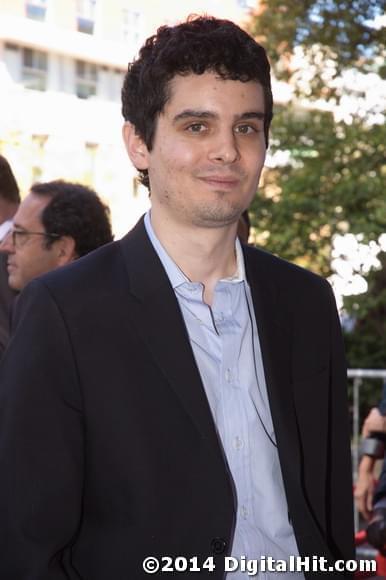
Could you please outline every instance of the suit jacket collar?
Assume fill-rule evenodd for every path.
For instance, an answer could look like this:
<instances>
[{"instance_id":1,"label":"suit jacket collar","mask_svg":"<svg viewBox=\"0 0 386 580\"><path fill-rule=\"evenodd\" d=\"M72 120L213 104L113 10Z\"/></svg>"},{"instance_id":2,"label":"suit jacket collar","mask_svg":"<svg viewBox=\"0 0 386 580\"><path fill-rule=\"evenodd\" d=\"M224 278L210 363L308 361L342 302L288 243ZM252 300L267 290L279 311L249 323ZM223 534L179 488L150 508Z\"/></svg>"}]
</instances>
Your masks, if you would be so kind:
<instances>
[{"instance_id":1,"label":"suit jacket collar","mask_svg":"<svg viewBox=\"0 0 386 580\"><path fill-rule=\"evenodd\" d=\"M146 233L142 218L131 232L121 240L120 244L128 274L130 291L137 301L137 308L130 308L130 315L142 339L151 352L154 359L175 392L187 414L197 427L203 441L217 457L223 459L215 426L193 353L184 321L176 298L168 277Z\"/></svg>"},{"instance_id":2,"label":"suit jacket collar","mask_svg":"<svg viewBox=\"0 0 386 580\"><path fill-rule=\"evenodd\" d=\"M133 309L138 315L137 325L142 336L190 416L205 439L217 444L217 435L205 393L195 361L182 315L167 275L146 233L142 218L135 227L120 243L129 277L130 290L141 305L137 310ZM271 412L282 463L290 456L291 462L299 460L296 418L292 390L290 382L291 371L290 364L290 343L288 315L283 310L280 294L281 290L272 278L272 274L269 270L267 260L261 258L262 253L244 246L246 271L251 290L262 353Z\"/></svg>"},{"instance_id":3,"label":"suit jacket collar","mask_svg":"<svg viewBox=\"0 0 386 580\"><path fill-rule=\"evenodd\" d=\"M273 265L274 258L264 252L248 247L244 247L247 276L251 289L262 354L268 394L286 495L289 509L289 516L293 518L299 550L304 554L317 553L322 545L331 559L320 529L314 518L311 507L304 494L304 469L302 453L302 442L298 423L293 388L291 350L294 323L293 316L286 308L287 301L283 295L286 290L283 280L277 279Z\"/></svg>"},{"instance_id":4,"label":"suit jacket collar","mask_svg":"<svg viewBox=\"0 0 386 580\"><path fill-rule=\"evenodd\" d=\"M244 246L247 277L251 290L262 355L271 412L282 469L290 461L292 465L292 477L297 471L293 468L299 464L299 442L291 376L291 322L289 313L285 311L285 301L281 298L281 294L284 290L274 278L274 273L269 267L270 263L266 254Z\"/></svg>"}]
</instances>

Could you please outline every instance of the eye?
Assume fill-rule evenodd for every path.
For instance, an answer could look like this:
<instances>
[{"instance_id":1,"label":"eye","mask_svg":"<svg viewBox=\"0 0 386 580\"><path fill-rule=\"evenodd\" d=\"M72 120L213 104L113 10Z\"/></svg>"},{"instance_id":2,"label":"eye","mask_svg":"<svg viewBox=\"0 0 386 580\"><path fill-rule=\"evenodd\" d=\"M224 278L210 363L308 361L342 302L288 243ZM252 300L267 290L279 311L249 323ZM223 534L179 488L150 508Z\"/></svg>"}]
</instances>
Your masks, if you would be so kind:
<instances>
[{"instance_id":1,"label":"eye","mask_svg":"<svg viewBox=\"0 0 386 580\"><path fill-rule=\"evenodd\" d=\"M187 131L194 133L201 133L205 131L206 130L206 126L202 123L192 123L187 127Z\"/></svg>"},{"instance_id":2,"label":"eye","mask_svg":"<svg viewBox=\"0 0 386 580\"><path fill-rule=\"evenodd\" d=\"M235 127L235 132L243 135L247 135L257 133L260 131L254 126L249 124L243 124Z\"/></svg>"}]
</instances>

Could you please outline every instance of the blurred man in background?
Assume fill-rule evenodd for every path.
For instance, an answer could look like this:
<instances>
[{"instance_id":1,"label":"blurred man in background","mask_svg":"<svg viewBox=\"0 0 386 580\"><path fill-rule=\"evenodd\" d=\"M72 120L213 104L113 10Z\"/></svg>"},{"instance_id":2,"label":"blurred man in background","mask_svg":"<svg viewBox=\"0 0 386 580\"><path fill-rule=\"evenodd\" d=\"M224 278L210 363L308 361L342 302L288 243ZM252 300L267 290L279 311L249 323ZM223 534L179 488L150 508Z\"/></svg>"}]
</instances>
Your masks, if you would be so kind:
<instances>
[{"instance_id":1,"label":"blurred man in background","mask_svg":"<svg viewBox=\"0 0 386 580\"><path fill-rule=\"evenodd\" d=\"M20 201L20 197L19 188L11 168L6 158L0 155L0 243L8 232L12 225L12 219L18 208ZM9 335L9 324L10 306L14 297L14 293L8 285L7 264L7 257L4 253L0 253L0 358L8 341Z\"/></svg>"},{"instance_id":2,"label":"blurred man in background","mask_svg":"<svg viewBox=\"0 0 386 580\"><path fill-rule=\"evenodd\" d=\"M0 340L0 359L8 342L9 336L10 305L16 293L21 290L33 279L42 274L68 264L74 260L113 240L109 216L109 209L101 201L96 192L80 184L58 180L33 185L29 193L19 206L0 246L1 264L1 284L2 318Z\"/></svg>"},{"instance_id":3,"label":"blurred man in background","mask_svg":"<svg viewBox=\"0 0 386 580\"><path fill-rule=\"evenodd\" d=\"M33 279L42 274L65 265L99 247L113 240L109 218L109 211L94 191L82 185L58 180L33 185L29 193L23 201L15 215L13 225L0 246L0 250L8 254L8 284L14 290L20 291Z\"/></svg>"},{"instance_id":4,"label":"blurred man in background","mask_svg":"<svg viewBox=\"0 0 386 580\"><path fill-rule=\"evenodd\" d=\"M20 201L20 195L17 183L11 168L6 158L0 155L0 241L2 241L12 224L12 220L18 208Z\"/></svg>"}]
</instances>

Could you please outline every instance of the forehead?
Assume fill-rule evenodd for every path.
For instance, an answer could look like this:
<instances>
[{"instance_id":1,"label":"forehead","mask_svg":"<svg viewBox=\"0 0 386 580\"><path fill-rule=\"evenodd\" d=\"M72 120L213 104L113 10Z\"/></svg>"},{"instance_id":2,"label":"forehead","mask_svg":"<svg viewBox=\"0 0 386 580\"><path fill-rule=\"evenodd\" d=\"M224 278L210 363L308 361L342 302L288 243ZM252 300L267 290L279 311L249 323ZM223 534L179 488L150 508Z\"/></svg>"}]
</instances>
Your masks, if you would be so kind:
<instances>
[{"instance_id":1,"label":"forehead","mask_svg":"<svg viewBox=\"0 0 386 580\"><path fill-rule=\"evenodd\" d=\"M166 115L175 113L177 109L199 109L235 115L240 115L246 112L264 112L264 99L263 88L259 82L253 81L242 82L237 80L223 79L213 72L206 72L201 75L192 74L184 75L177 75L169 82L169 98L162 112Z\"/></svg>"},{"instance_id":2,"label":"forehead","mask_svg":"<svg viewBox=\"0 0 386 580\"><path fill-rule=\"evenodd\" d=\"M30 229L38 227L42 228L41 216L42 212L49 202L51 198L47 196L41 196L30 192L24 199L20 205L17 212L14 217L14 221L15 225L26 229Z\"/></svg>"}]
</instances>

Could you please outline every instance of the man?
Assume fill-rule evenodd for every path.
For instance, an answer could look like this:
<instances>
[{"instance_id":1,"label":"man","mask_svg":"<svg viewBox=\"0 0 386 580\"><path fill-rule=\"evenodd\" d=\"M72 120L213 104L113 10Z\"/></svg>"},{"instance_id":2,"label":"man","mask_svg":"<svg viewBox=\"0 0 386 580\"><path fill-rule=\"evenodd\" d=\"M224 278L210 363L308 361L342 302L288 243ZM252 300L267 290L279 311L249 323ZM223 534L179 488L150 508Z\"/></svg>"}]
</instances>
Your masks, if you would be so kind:
<instances>
[{"instance_id":1,"label":"man","mask_svg":"<svg viewBox=\"0 0 386 580\"><path fill-rule=\"evenodd\" d=\"M11 227L13 217L17 210L20 200L19 188L11 168L6 158L0 155L0 243L6 235ZM0 357L1 357L9 338L9 327L10 307L14 297L14 292L9 288L7 280L7 274L6 255L0 252Z\"/></svg>"},{"instance_id":2,"label":"man","mask_svg":"<svg viewBox=\"0 0 386 580\"><path fill-rule=\"evenodd\" d=\"M65 265L99 247L112 241L112 236L108 209L101 201L94 191L80 184L57 180L44 183L37 183L31 187L30 192L23 201L14 217L14 224L1 245L0 250L8 253L8 283L12 289L20 291L33 279L40 275Z\"/></svg>"},{"instance_id":3,"label":"man","mask_svg":"<svg viewBox=\"0 0 386 580\"><path fill-rule=\"evenodd\" d=\"M129 580L148 577L147 572L182 572L181 577L224 578L225 556L257 558L263 555L286 559L291 555L320 555L330 560L353 557L351 480L344 362L338 318L330 286L313 274L235 241L238 219L254 197L264 161L272 110L269 67L263 48L233 23L204 17L162 29L144 45L137 60L129 66L123 89L124 139L129 156L151 190L152 210L126 237L63 271L54 272L31 284L20 300L16 331L5 363L0 368L0 553L0 577L27 579ZM22 351L25 364L14 369Z\"/></svg>"},{"instance_id":4,"label":"man","mask_svg":"<svg viewBox=\"0 0 386 580\"><path fill-rule=\"evenodd\" d=\"M18 208L20 201L20 195L18 186L14 175L8 162L4 156L0 155L0 241L2 240L8 231L12 224L12 220Z\"/></svg>"}]
</instances>

